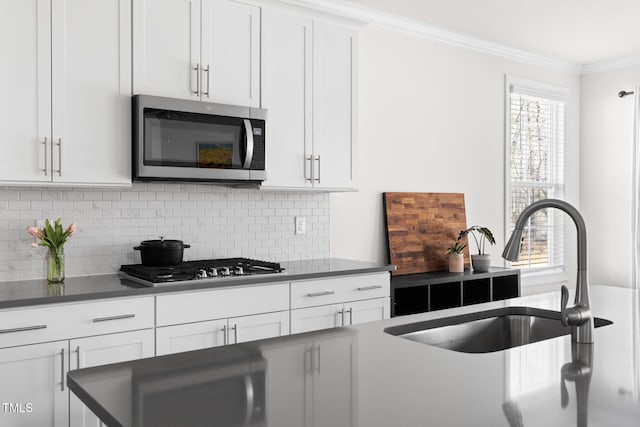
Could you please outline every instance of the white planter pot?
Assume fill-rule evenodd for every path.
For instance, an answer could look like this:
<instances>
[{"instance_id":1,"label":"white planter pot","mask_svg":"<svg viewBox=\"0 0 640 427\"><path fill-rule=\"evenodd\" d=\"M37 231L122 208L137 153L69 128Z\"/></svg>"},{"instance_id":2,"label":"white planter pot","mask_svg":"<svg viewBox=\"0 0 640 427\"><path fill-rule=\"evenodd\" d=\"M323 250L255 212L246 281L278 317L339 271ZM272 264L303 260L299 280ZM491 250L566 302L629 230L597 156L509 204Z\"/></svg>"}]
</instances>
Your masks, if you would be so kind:
<instances>
[{"instance_id":1,"label":"white planter pot","mask_svg":"<svg viewBox=\"0 0 640 427\"><path fill-rule=\"evenodd\" d=\"M450 254L449 257L449 272L455 273L459 273L464 272L464 254Z\"/></svg>"},{"instance_id":2,"label":"white planter pot","mask_svg":"<svg viewBox=\"0 0 640 427\"><path fill-rule=\"evenodd\" d=\"M471 260L472 266L474 271L479 273L482 272L488 272L490 267L491 261L491 255L487 254L477 255L471 255Z\"/></svg>"}]
</instances>

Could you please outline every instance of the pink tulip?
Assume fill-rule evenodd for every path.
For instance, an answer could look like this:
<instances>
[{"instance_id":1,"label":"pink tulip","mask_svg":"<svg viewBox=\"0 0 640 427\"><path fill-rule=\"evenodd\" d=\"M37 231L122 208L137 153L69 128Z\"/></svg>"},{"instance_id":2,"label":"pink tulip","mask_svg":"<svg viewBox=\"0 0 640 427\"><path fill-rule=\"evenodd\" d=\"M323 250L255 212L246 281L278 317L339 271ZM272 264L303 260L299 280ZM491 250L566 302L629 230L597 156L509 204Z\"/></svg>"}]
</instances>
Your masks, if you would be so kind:
<instances>
[{"instance_id":1,"label":"pink tulip","mask_svg":"<svg viewBox=\"0 0 640 427\"><path fill-rule=\"evenodd\" d=\"M75 222L69 225L67 230L69 233L69 235L73 235L77 229L76 224Z\"/></svg>"},{"instance_id":2,"label":"pink tulip","mask_svg":"<svg viewBox=\"0 0 640 427\"><path fill-rule=\"evenodd\" d=\"M32 235L30 236L38 237L38 235L40 231L37 227L33 226L29 226L27 229L28 234Z\"/></svg>"}]
</instances>

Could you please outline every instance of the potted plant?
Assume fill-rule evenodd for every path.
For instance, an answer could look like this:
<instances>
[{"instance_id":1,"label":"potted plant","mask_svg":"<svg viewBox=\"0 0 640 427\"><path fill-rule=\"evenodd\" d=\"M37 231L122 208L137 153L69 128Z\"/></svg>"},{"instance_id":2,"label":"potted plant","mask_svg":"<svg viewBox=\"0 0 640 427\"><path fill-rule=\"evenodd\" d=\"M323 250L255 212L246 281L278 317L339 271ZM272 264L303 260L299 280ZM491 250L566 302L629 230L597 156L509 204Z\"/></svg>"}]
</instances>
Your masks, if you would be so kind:
<instances>
[{"instance_id":1,"label":"potted plant","mask_svg":"<svg viewBox=\"0 0 640 427\"><path fill-rule=\"evenodd\" d=\"M449 256L449 272L455 273L459 273L464 272L464 256L463 251L466 246L466 243L462 243L460 239L458 239L448 248L446 252Z\"/></svg>"},{"instance_id":2,"label":"potted plant","mask_svg":"<svg viewBox=\"0 0 640 427\"><path fill-rule=\"evenodd\" d=\"M473 238L476 244L479 253L471 255L471 261L474 272L485 272L489 271L491 260L491 256L485 253L485 245L488 241L491 245L495 244L495 239L491 231L487 227L473 226L461 231L458 237L458 240L462 239L470 234Z\"/></svg>"}]
</instances>

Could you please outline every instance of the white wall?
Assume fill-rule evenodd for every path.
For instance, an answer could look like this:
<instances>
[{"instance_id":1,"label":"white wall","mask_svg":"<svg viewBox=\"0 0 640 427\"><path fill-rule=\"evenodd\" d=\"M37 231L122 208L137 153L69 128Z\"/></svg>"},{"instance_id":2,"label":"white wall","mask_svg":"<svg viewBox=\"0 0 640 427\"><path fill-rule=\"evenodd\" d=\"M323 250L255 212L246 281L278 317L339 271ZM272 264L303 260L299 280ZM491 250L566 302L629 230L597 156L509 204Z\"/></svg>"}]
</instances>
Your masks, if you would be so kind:
<instances>
[{"instance_id":1,"label":"white wall","mask_svg":"<svg viewBox=\"0 0 640 427\"><path fill-rule=\"evenodd\" d=\"M618 98L617 93L621 90L633 90L634 86L640 85L640 67L629 69L596 73L583 76L581 80L582 107L581 112L581 193L582 211L589 230L590 264L590 276L592 284L605 284L631 287L631 272L632 164L633 142L633 96Z\"/></svg>"},{"instance_id":2,"label":"white wall","mask_svg":"<svg viewBox=\"0 0 640 427\"><path fill-rule=\"evenodd\" d=\"M500 254L506 240L504 234L504 84L505 74L563 85L569 88L567 139L567 199L574 203L579 204L579 162L578 135L579 76L542 69L503 58L415 38L398 33L365 26L360 33L359 117L360 171L360 192L331 195L331 256L386 262L386 248L382 206L382 193L387 191L460 192L465 194L467 220L469 224L486 225L495 232L498 247L491 248L494 265L502 265ZM574 277L574 267L570 264L569 276Z\"/></svg>"}]
</instances>

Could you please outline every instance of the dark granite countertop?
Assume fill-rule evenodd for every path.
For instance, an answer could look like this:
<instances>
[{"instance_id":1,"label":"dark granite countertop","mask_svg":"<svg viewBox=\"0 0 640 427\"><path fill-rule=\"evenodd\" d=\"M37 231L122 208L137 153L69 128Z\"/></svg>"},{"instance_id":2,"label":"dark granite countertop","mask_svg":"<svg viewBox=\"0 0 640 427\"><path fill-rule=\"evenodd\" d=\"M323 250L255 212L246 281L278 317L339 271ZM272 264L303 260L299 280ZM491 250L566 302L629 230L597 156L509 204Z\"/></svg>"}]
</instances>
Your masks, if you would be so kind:
<instances>
[{"instance_id":1,"label":"dark granite countertop","mask_svg":"<svg viewBox=\"0 0 640 427\"><path fill-rule=\"evenodd\" d=\"M640 418L640 300L638 292L623 288L593 287L591 297L594 315L612 320L614 324L595 329L595 344L584 347L592 363L588 368L576 365L569 335L498 352L477 354L462 353L430 346L385 334L385 327L478 311L511 306L527 306L557 310L560 303L559 292L396 318L354 326L203 350L73 371L68 374L68 386L109 426L246 426L299 427L307 425L334 427L494 426L498 427L533 426L637 426ZM577 404L586 396L588 405Z\"/></svg>"},{"instance_id":2,"label":"dark granite countertop","mask_svg":"<svg viewBox=\"0 0 640 427\"><path fill-rule=\"evenodd\" d=\"M244 286L303 280L351 274L361 274L394 270L395 266L335 258L325 258L280 263L286 269L282 275L249 276L210 282L196 281L187 284L165 285L158 287L148 287L122 278L117 274L75 277L66 278L63 285L48 285L46 279L4 282L0 283L0 309L6 308L98 299L104 298L142 296L160 293L235 286Z\"/></svg>"}]
</instances>

